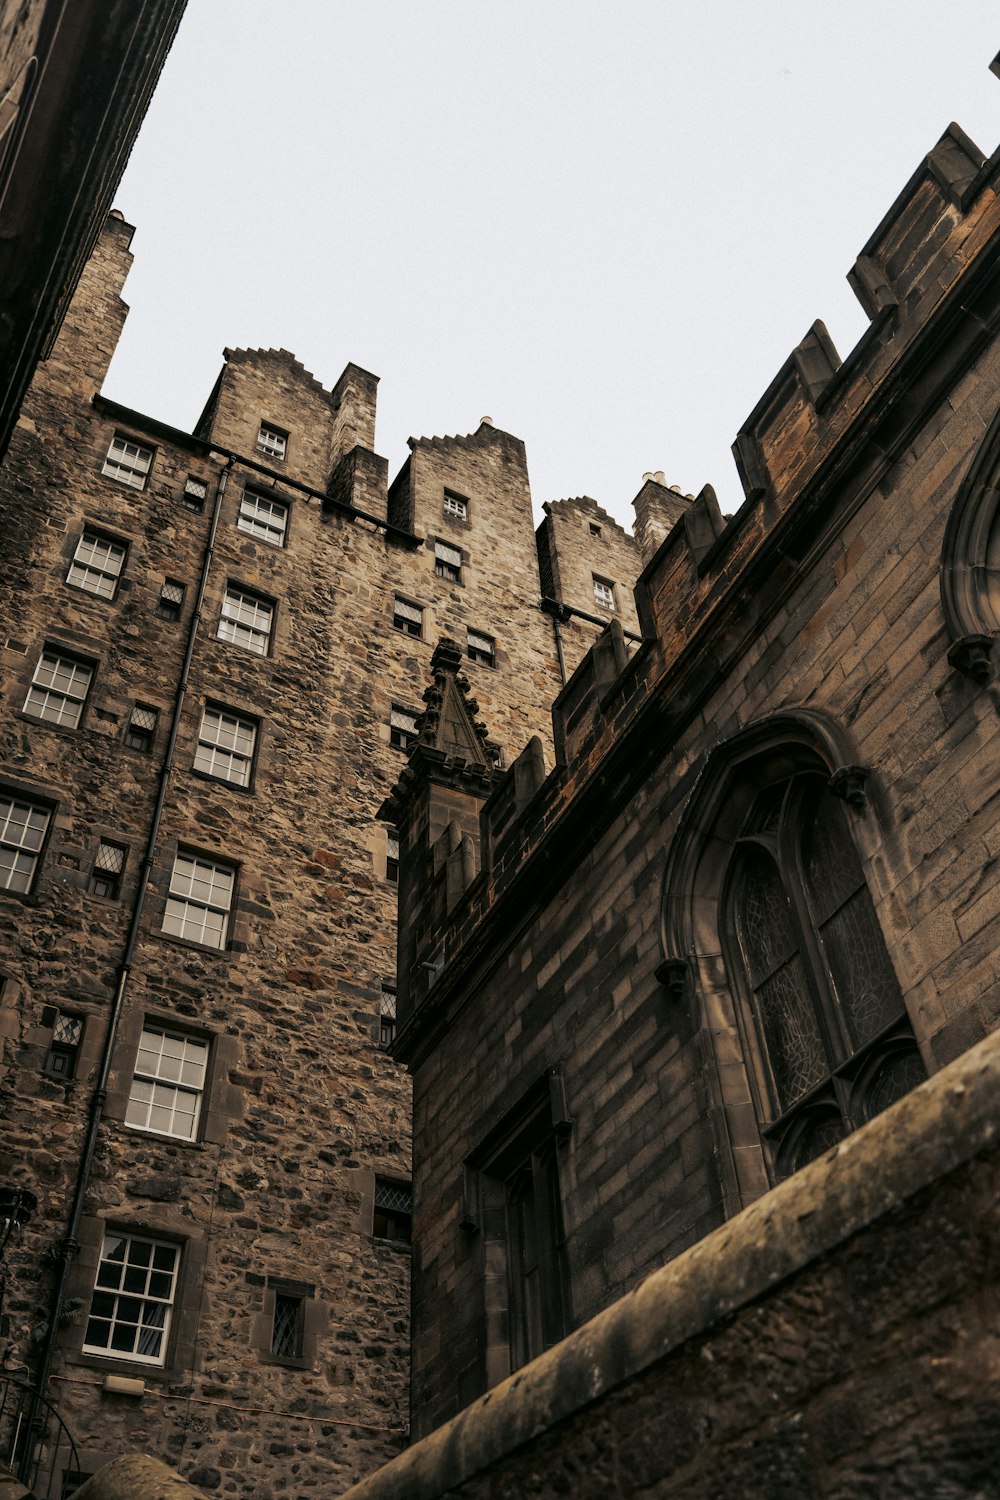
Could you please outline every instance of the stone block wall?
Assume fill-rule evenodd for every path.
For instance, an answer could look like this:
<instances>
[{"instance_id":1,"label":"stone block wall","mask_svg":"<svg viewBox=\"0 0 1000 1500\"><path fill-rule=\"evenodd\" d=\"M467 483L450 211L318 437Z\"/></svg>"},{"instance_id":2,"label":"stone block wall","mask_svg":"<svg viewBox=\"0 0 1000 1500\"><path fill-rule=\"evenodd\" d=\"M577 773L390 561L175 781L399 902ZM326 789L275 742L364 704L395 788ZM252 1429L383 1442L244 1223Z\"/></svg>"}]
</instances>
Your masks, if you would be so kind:
<instances>
[{"instance_id":1,"label":"stone block wall","mask_svg":"<svg viewBox=\"0 0 1000 1500\"><path fill-rule=\"evenodd\" d=\"M0 1177L37 1191L40 1205L14 1257L5 1339L30 1368L48 1315L93 1093L108 1044L108 1084L49 1387L91 1471L120 1451L144 1449L167 1460L203 1491L246 1496L329 1493L399 1450L406 1432L409 1247L391 1232L376 1233L376 1183L409 1183L409 1080L378 1041L395 978L396 887L388 833L375 814L407 758L391 726L394 707L421 714L435 639L446 629L466 648L469 627L495 640L494 664L466 658L492 742L501 752L550 727L546 706L560 684L550 623L541 613L523 445L491 427L467 438L416 443L409 467L420 534L386 528L385 464L374 455L374 379L352 365L330 393L284 352L233 351L195 438L93 395L126 309L120 298L131 228L112 218L50 362L38 373L0 477L6 543L1 561L0 788L50 812L49 831L29 893L0 892L0 1036L4 1040ZM179 1249L177 1292L163 1359L140 1362L83 1351L88 1313L105 1230L160 1240ZM134 1128L125 1119L144 1024L209 1044L202 1122L193 1142ZM237 882L225 949L179 940L162 930L178 851L233 867ZM43 646L85 662L93 674L78 727L58 727L22 710ZM247 787L195 769L206 708L252 720L257 738ZM66 581L85 527L127 550L111 599ZM274 612L267 650L258 654L219 634L232 588L266 602ZM459 535L444 519L445 488L459 488L471 505L460 539L469 559L459 586L436 573L432 535ZM115 434L153 454L141 489L101 473ZM247 490L287 509L283 546L239 525ZM46 1069L59 1014L84 1023L72 1079ZM367 522L326 490L345 453L365 479ZM92 893L95 858L102 838L128 851L117 895ZM270 1351L278 1295L301 1303L297 1349L283 1358ZM269 462L255 446L261 419L289 432L286 460ZM136 709L156 716L147 746L127 743ZM423 609L417 636L399 627L398 598ZM124 973L127 934L141 893L136 945Z\"/></svg>"}]
</instances>

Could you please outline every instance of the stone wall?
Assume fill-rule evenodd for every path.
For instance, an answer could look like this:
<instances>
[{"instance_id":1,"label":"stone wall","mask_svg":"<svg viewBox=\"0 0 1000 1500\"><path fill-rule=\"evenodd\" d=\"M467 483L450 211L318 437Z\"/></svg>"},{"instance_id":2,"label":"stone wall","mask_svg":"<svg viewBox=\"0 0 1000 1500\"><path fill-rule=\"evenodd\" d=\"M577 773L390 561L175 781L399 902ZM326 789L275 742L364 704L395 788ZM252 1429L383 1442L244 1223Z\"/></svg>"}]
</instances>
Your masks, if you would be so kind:
<instances>
[{"instance_id":1,"label":"stone wall","mask_svg":"<svg viewBox=\"0 0 1000 1500\"><path fill-rule=\"evenodd\" d=\"M107 1090L49 1390L77 1439L88 1472L118 1453L141 1448L164 1458L204 1491L258 1497L331 1492L400 1449L406 1430L409 1246L375 1228L376 1181L409 1182L409 1081L378 1040L395 977L395 885L386 828L375 813L406 759L390 725L394 708L421 714L435 639L446 629L467 649L469 628L494 640L494 663L465 658L492 744L500 754L551 727L545 707L560 684L550 623L541 612L523 445L489 426L466 438L417 441L402 482L414 484L409 527L388 528L384 462L372 453L375 379L351 365L330 392L283 351L232 351L195 438L94 395L121 326L131 228L112 217L53 354L31 390L0 480L5 542L1 565L0 786L52 815L31 891L0 893L0 1035L3 1039L1 1177L36 1190L40 1205L14 1259L5 1338L30 1366L46 1323L90 1108L114 1014ZM83 1351L88 1310L106 1228L180 1248L178 1287L164 1361L131 1361ZM209 1073L196 1141L134 1129L124 1122L144 1023L209 1043ZM175 939L162 926L177 851L234 866L237 887L225 949ZM45 645L86 663L93 674L78 728L45 723L21 708ZM254 721L257 743L248 787L194 768L206 707ZM65 581L85 526L128 550L110 600ZM218 635L232 587L270 603L274 627L263 655ZM115 434L154 453L146 485L136 489L101 472ZM238 525L246 489L288 509L282 547ZM84 1023L72 1080L46 1069L59 1013ZM298 1351L281 1359L270 1352L277 1296L301 1301ZM127 849L120 889L112 898L90 889L100 839ZM457 583L437 573L433 537L456 538L466 559ZM261 419L289 431L285 466L255 449ZM136 707L157 717L147 747L127 743ZM446 516L446 488L469 499L468 519L456 527ZM398 598L423 611L417 636L397 627ZM144 898L131 963L123 972L127 935L138 895ZM349 459L354 479L328 496L331 473ZM349 509L360 486L370 519ZM161 786L160 826L146 854Z\"/></svg>"},{"instance_id":2,"label":"stone wall","mask_svg":"<svg viewBox=\"0 0 1000 1500\"><path fill-rule=\"evenodd\" d=\"M639 1285L635 1290L375 1475L349 1490L344 1500L500 1500L570 1493L584 1500L649 1495L705 1500L721 1495L858 1497L987 1496L994 1492L998 1404L992 1371L997 1330L997 1218L1000 1039L992 1036L847 1141Z\"/></svg>"},{"instance_id":3,"label":"stone wall","mask_svg":"<svg viewBox=\"0 0 1000 1500\"><path fill-rule=\"evenodd\" d=\"M905 268L898 310L887 311L839 369L815 330L780 373L741 434L748 501L727 525L709 489L685 509L643 572L637 592L645 640L630 660L619 625L610 626L555 702L556 767L546 777L529 751L481 809L483 865L444 919L418 896L412 925L424 935L415 960L445 963L400 1036L399 1049L414 1072L417 1203L414 1300L414 1423L421 1434L447 1420L515 1364L502 1231L474 1201L499 1132L514 1128L545 1079L558 1078L563 1102L551 1107L570 1327L575 1327L761 1195L783 1174L772 1132L778 1112L722 913L736 832L721 833L728 809L804 767L842 800L837 825L858 866L877 934L857 972L887 972L885 1036L910 1049L913 1081L940 1068L995 1028L1000 1007L996 688L957 666L939 582L955 515L972 481L984 491L982 448L1000 403L1000 231L993 161L955 190L932 154L878 231L879 265ZM964 561L985 578L985 540ZM988 506L976 534L996 536ZM861 1049L846 1088L860 1090ZM530 785L512 794L519 767Z\"/></svg>"}]
</instances>

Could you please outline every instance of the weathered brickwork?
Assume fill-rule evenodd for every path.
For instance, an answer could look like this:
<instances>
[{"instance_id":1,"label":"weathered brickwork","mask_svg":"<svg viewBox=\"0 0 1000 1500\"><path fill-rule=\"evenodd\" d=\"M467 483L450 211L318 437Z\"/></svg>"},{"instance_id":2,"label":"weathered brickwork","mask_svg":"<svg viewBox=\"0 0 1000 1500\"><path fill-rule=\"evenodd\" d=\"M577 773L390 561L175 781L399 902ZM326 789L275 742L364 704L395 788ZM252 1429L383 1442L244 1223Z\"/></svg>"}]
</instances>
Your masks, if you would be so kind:
<instances>
[{"instance_id":1,"label":"weathered brickwork","mask_svg":"<svg viewBox=\"0 0 1000 1500\"><path fill-rule=\"evenodd\" d=\"M644 569L636 593L644 640L634 653L615 620L578 667L554 705L555 767L547 776L536 745L486 800L456 779L448 794L458 833L480 812L481 860L445 906L406 880L405 861L427 859L423 839L445 787L402 783L406 925L418 933L398 1048L414 1074L416 1165L413 1403L415 1430L426 1434L517 1365L517 1264L531 1255L489 1217L493 1179L505 1178L508 1222L531 1222L522 1178L540 1195L545 1149L553 1153L560 1205L551 1254L565 1302L562 1328L577 1326L763 1193L790 1169L767 1097L766 1057L733 953L751 951L733 897L750 812L767 787L826 784L822 814L849 852L873 921L851 940L863 1004L882 1005L880 1053L858 1047L835 1085L851 1109L884 1056L910 1088L992 1031L999 1015L998 699L988 653L1000 619L988 572L996 503L987 501L998 465L994 419L1000 406L1000 227L996 167L951 130L894 205L854 270L873 327L842 366L819 324L786 364L739 435L736 451L748 499L727 525L710 489L686 506ZM942 606L941 571L966 571L983 617L960 642ZM816 973L834 950L834 930L816 927ZM847 971L829 957L831 994L847 995ZM962 532L953 517L975 505L977 521Z\"/></svg>"},{"instance_id":2,"label":"weathered brickwork","mask_svg":"<svg viewBox=\"0 0 1000 1500\"><path fill-rule=\"evenodd\" d=\"M204 1492L251 1497L332 1494L397 1451L405 1440L410 1255L378 1191L410 1180L410 1081L380 1043L396 969L394 850L376 811L398 776L431 679L430 656L441 634L457 640L495 758L509 757L532 734L551 744L548 706L562 684L550 617L543 613L523 444L485 422L471 437L416 440L389 497L385 463L374 452L375 378L352 364L329 392L285 351L232 350L193 437L96 396L122 326L131 227L111 216L50 359L38 372L0 478L5 543L0 561L2 676L0 795L33 808L48 828L26 891L0 892L0 1036L3 1040L1 1178L36 1191L40 1203L13 1260L5 1339L31 1370L49 1358L49 1391L76 1437L88 1472L121 1451L155 1452ZM177 1274L168 1335L108 1356L95 1349L87 1315L106 1233L162 1242ZM207 1066L198 1129L135 1121L135 1078L144 1028L189 1042ZM77 724L73 697L26 702L45 650L90 676ZM51 1052L61 1016L84 1025L69 1078ZM228 905L223 946L194 925L175 935L179 899L194 923ZM76 1222L71 1217L95 1088L99 1126ZM228 888L223 898L181 888L178 880L207 863ZM46 1339L68 1223L73 1229L58 1334ZM94 868L101 842L127 851L116 889ZM219 749L219 724L239 721L254 744ZM279 1312L292 1306L291 1333L275 1353ZM122 1395L106 1385L120 1375L140 1384ZM85 531L105 553L81 553Z\"/></svg>"}]
</instances>

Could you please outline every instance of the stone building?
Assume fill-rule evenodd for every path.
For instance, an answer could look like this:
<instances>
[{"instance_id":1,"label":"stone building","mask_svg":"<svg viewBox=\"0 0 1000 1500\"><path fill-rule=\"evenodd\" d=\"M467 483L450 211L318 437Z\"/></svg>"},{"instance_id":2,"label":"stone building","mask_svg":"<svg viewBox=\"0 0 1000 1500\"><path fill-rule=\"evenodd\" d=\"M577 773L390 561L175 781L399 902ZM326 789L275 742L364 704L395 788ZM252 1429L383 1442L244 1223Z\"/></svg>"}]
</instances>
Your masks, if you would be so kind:
<instances>
[{"instance_id":1,"label":"stone building","mask_svg":"<svg viewBox=\"0 0 1000 1500\"><path fill-rule=\"evenodd\" d=\"M0 458L4 453L24 394L39 358L48 351L79 276L105 218L186 4L181 0L0 0Z\"/></svg>"},{"instance_id":2,"label":"stone building","mask_svg":"<svg viewBox=\"0 0 1000 1500\"><path fill-rule=\"evenodd\" d=\"M541 584L523 444L485 420L471 436L415 440L392 486L375 444L376 377L351 363L328 390L285 351L232 349L194 433L185 433L98 395L123 322L132 228L111 214L49 358L38 368L1 471L0 644L0 1183L30 1189L39 1202L13 1259L2 1335L5 1370L54 1402L80 1450L71 1463L48 1429L43 1447L57 1470L86 1475L123 1450L157 1453L206 1490L248 1497L332 1494L400 1449L406 1429L410 1190L409 1081L387 1050L395 1027L397 846L377 812L415 739L438 637L459 641L462 671L488 729L486 780L533 735L550 745L548 707L563 682L560 666L628 605L640 561L630 539L592 502L571 502L575 532L547 540L545 563L572 581ZM677 499L657 483L643 514Z\"/></svg>"},{"instance_id":3,"label":"stone building","mask_svg":"<svg viewBox=\"0 0 1000 1500\"><path fill-rule=\"evenodd\" d=\"M352 1492L359 1500L508 1496L994 1494L998 1403L984 1372L998 1331L995 1259L1000 988L1000 728L994 640L1000 627L1000 151L988 160L952 125L887 212L849 274L871 326L842 363L819 322L786 361L740 431L734 447L746 501L726 522L709 488L678 513L637 580L638 647L613 618L554 701L552 759L542 736L532 740L501 779L489 772L488 736L465 701L458 644L437 648L433 692L415 751L382 810L401 831L399 1034L394 1052L413 1073L415 1181L412 1413L416 1447ZM579 524L572 501L549 509L547 537Z\"/></svg>"}]
</instances>

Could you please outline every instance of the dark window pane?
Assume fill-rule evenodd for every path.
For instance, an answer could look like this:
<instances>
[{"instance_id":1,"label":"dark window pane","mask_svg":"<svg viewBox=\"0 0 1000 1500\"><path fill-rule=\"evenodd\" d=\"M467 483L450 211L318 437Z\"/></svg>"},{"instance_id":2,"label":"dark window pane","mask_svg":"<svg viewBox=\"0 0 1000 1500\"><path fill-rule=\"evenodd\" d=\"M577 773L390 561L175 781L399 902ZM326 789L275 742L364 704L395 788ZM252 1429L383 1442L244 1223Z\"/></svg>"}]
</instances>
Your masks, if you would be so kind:
<instances>
[{"instance_id":1,"label":"dark window pane","mask_svg":"<svg viewBox=\"0 0 1000 1500\"><path fill-rule=\"evenodd\" d=\"M803 808L802 855L811 907L816 921L821 923L856 891L865 885L863 870L841 806L824 787L817 785L808 792Z\"/></svg>"},{"instance_id":2,"label":"dark window pane","mask_svg":"<svg viewBox=\"0 0 1000 1500\"><path fill-rule=\"evenodd\" d=\"M808 992L804 969L800 958L796 956L756 990L757 1005L778 1099L780 1114L829 1074L829 1065L814 1006Z\"/></svg>"},{"instance_id":3,"label":"dark window pane","mask_svg":"<svg viewBox=\"0 0 1000 1500\"><path fill-rule=\"evenodd\" d=\"M870 1119L897 1101L927 1079L927 1073L916 1046L895 1049L886 1056L875 1072L866 1091L864 1102L865 1119Z\"/></svg>"},{"instance_id":4,"label":"dark window pane","mask_svg":"<svg viewBox=\"0 0 1000 1500\"><path fill-rule=\"evenodd\" d=\"M789 959L797 948L788 899L775 862L762 848L753 848L742 851L737 901L739 935L751 981L755 986Z\"/></svg>"},{"instance_id":5,"label":"dark window pane","mask_svg":"<svg viewBox=\"0 0 1000 1500\"><path fill-rule=\"evenodd\" d=\"M845 1137L848 1132L848 1127L840 1115L832 1111L826 1112L815 1112L807 1114L802 1125L795 1134L786 1171L794 1172L816 1159Z\"/></svg>"},{"instance_id":6,"label":"dark window pane","mask_svg":"<svg viewBox=\"0 0 1000 1500\"><path fill-rule=\"evenodd\" d=\"M871 1040L903 1012L903 1001L866 888L861 888L820 930L829 968L854 1052Z\"/></svg>"}]
</instances>

